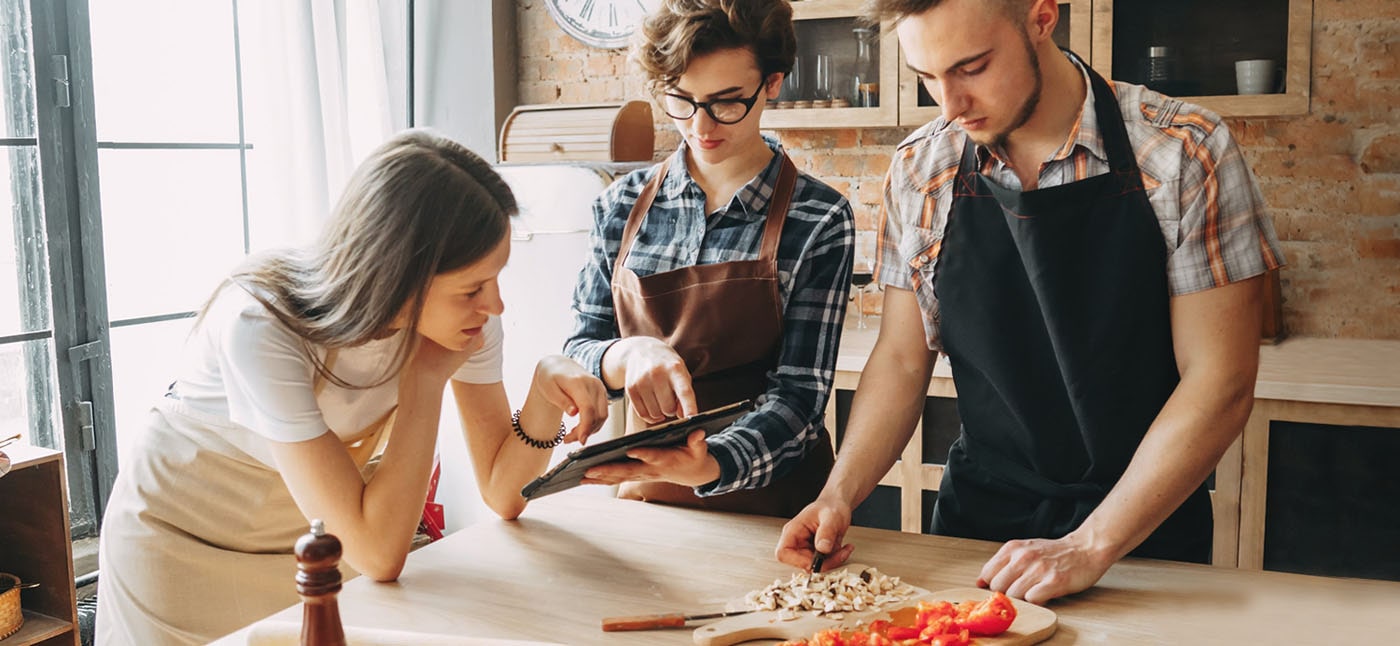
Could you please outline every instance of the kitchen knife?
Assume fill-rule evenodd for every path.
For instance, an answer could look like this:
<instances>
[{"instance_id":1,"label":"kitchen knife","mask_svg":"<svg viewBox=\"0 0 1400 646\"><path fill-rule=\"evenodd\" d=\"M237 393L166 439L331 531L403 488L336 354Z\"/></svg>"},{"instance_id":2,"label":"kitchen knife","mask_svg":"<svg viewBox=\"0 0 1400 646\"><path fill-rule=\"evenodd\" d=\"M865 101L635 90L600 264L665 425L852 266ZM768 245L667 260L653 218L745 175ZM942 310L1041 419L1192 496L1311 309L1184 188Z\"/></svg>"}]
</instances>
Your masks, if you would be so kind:
<instances>
[{"instance_id":1,"label":"kitchen knife","mask_svg":"<svg viewBox=\"0 0 1400 646\"><path fill-rule=\"evenodd\" d=\"M602 618L602 630L606 632L646 630L665 628L683 628L686 622L722 618L750 613L754 610L739 610L702 614L688 614L676 613L621 617Z\"/></svg>"}]
</instances>

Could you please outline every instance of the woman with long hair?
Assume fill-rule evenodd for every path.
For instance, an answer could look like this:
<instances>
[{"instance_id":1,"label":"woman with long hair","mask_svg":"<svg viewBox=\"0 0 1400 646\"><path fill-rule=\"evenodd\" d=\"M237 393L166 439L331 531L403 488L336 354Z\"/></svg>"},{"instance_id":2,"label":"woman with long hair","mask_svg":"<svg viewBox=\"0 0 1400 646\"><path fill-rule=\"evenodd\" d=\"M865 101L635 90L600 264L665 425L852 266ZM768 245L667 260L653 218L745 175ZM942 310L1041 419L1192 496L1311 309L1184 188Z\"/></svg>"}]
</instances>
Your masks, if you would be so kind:
<instances>
[{"instance_id":1,"label":"woman with long hair","mask_svg":"<svg viewBox=\"0 0 1400 646\"><path fill-rule=\"evenodd\" d=\"M296 601L292 547L314 517L343 542L345 565L378 581L394 580L404 566L429 487L445 386L450 382L482 498L502 518L515 519L526 506L519 489L546 469L552 447L565 440L585 440L607 417L604 385L573 361L558 355L540 360L523 407L512 413L501 381L502 301L497 279L510 254L509 219L517 209L511 191L485 161L447 138L417 129L400 134L376 150L353 174L319 245L252 258L214 292L189 338L178 377L152 411L120 471L103 521L98 643L147 645L205 643ZM561 416L578 415L578 425L566 432Z\"/></svg>"}]
</instances>

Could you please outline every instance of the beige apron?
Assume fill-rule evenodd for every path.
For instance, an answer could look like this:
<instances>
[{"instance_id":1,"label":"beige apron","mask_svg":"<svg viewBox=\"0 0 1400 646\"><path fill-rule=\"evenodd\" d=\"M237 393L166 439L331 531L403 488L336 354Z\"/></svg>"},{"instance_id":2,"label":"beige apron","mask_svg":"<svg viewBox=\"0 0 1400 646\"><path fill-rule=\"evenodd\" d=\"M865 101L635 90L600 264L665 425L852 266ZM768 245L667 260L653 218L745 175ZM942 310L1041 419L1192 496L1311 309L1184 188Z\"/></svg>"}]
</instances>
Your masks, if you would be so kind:
<instances>
[{"instance_id":1,"label":"beige apron","mask_svg":"<svg viewBox=\"0 0 1400 646\"><path fill-rule=\"evenodd\" d=\"M295 503L279 472L263 464L229 441L226 436L246 432L168 396L152 409L129 466L118 476L104 518L100 547L97 643L102 646L204 644L299 601L295 586L296 564L291 548L310 525ZM387 440L395 412L393 408L346 443L361 471ZM345 579L357 574L343 560L339 566ZM315 389L318 395L325 383L318 377Z\"/></svg>"},{"instance_id":2,"label":"beige apron","mask_svg":"<svg viewBox=\"0 0 1400 646\"><path fill-rule=\"evenodd\" d=\"M625 227L613 273L612 294L621 337L648 336L665 340L687 364L700 411L747 399L755 399L767 390L767 374L776 367L782 340L783 317L777 270L777 249L798 172L786 155L768 208L759 257L754 260L696 265L640 277L623 264L670 165L664 162L635 202ZM826 430L797 467L765 488L704 497L696 496L691 487L664 482L625 483L619 487L619 497L719 510L790 517L814 500L824 484L835 460ZM644 426L635 415L629 415L628 432Z\"/></svg>"}]
</instances>

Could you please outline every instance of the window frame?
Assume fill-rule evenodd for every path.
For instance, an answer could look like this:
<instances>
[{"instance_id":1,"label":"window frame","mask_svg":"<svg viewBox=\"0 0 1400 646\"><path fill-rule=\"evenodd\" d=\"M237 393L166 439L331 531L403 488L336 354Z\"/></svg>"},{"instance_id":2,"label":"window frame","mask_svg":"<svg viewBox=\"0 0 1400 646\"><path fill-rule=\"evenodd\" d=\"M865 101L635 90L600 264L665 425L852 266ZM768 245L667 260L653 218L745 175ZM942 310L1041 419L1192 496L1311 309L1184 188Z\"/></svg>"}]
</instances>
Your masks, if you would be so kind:
<instances>
[{"instance_id":1,"label":"window frame","mask_svg":"<svg viewBox=\"0 0 1400 646\"><path fill-rule=\"evenodd\" d=\"M48 336L51 340L58 420L31 420L32 440L56 444L54 431L61 433L65 464L68 474L70 524L74 538L95 534L117 470L105 284L91 72L91 56L87 0L29 0L31 45L34 80L35 134L38 151L42 227L47 242L48 294L51 310ZM40 395L30 392L31 402Z\"/></svg>"},{"instance_id":2,"label":"window frame","mask_svg":"<svg viewBox=\"0 0 1400 646\"><path fill-rule=\"evenodd\" d=\"M44 374L52 364L53 379L28 379L30 441L36 444L62 448L66 467L71 533L74 539L97 535L118 468L110 334L112 329L194 317L195 311L165 312L114 321L109 319L99 175L99 149L182 150L238 149L242 205L243 251L249 251L247 145L243 116L242 66L236 0L227 0L233 16L234 80L237 85L238 142L182 143L134 141L109 142L97 140L92 67L92 41L88 0L21 0L29 9L28 32L32 49L34 136L0 140L4 148L33 146L38 152L39 209L19 209L18 228L42 234L46 244L32 244L16 253L26 278L39 289L20 290L25 332L0 337L0 345L49 339L53 362L43 347L31 345L23 349L27 375ZM30 264L47 257L46 274ZM49 299L48 321L44 321L43 297ZM20 95L29 88L11 83Z\"/></svg>"}]
</instances>

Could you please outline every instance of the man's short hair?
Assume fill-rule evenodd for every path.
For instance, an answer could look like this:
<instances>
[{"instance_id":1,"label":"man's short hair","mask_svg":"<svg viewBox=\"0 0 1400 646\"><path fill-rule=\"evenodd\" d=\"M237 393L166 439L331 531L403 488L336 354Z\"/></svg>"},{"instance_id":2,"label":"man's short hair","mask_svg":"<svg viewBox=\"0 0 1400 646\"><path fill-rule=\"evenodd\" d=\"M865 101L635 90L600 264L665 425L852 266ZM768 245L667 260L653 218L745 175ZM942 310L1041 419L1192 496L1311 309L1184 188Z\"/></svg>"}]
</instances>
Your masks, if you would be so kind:
<instances>
[{"instance_id":1,"label":"man's short hair","mask_svg":"<svg viewBox=\"0 0 1400 646\"><path fill-rule=\"evenodd\" d=\"M694 59L721 50L746 48L752 51L764 81L773 73L788 73L792 67L796 52L796 38L792 21L792 10L787 0L663 0L659 8L646 18L632 56L647 77L648 88L655 93L673 87Z\"/></svg>"},{"instance_id":2,"label":"man's short hair","mask_svg":"<svg viewBox=\"0 0 1400 646\"><path fill-rule=\"evenodd\" d=\"M941 5L945 0L866 0L863 12L867 20L876 23L886 20L899 21L911 16L917 15ZM1023 18L1033 0L978 0L992 9L1000 12L1007 17L1018 22Z\"/></svg>"}]
</instances>

